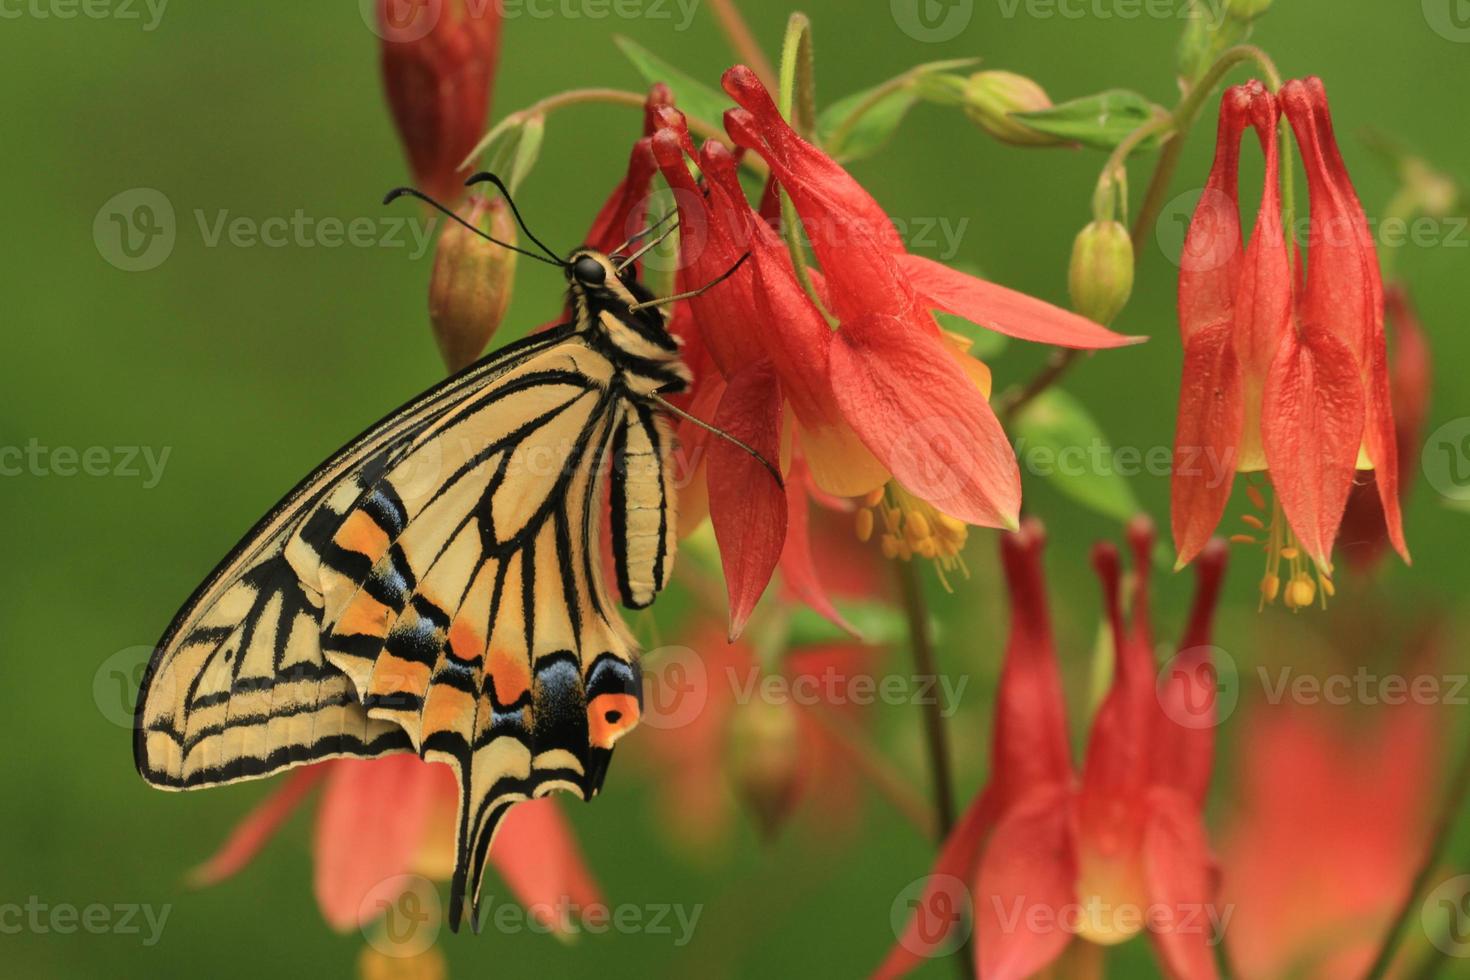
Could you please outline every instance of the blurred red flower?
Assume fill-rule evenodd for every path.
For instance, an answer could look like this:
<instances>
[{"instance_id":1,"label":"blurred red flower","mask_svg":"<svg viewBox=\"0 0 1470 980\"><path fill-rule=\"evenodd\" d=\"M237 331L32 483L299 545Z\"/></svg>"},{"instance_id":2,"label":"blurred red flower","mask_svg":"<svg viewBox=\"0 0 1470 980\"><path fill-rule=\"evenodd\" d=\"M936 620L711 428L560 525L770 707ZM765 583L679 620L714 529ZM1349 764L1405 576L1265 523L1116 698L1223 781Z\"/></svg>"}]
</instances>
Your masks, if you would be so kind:
<instances>
[{"instance_id":1,"label":"blurred red flower","mask_svg":"<svg viewBox=\"0 0 1470 980\"><path fill-rule=\"evenodd\" d=\"M1225 562L1225 548L1218 542L1203 552L1193 612L1173 664L1161 680L1154 658L1149 606L1149 570L1154 537L1151 526L1135 522L1129 536L1135 558L1132 615L1125 623L1121 599L1121 568L1116 548L1100 545L1094 559L1104 585L1115 653L1114 684L1096 714L1080 774L1071 761L1060 676L1050 624L1041 559L1044 536L1039 524L1029 520L1018 533L1002 536L1002 555L1012 603L1011 629L997 700L991 779L945 842L908 928L878 972L883 977L902 976L949 937L926 932L920 912L949 901L948 881L959 878L971 891L977 934L976 970L988 980L1027 977L1056 961L1075 934L1104 946L1124 941L1146 927L1169 976L1210 979L1217 976L1211 947L1216 873L1201 816L1212 766L1214 685L1209 638Z\"/></svg>"},{"instance_id":2,"label":"blurred red flower","mask_svg":"<svg viewBox=\"0 0 1470 980\"><path fill-rule=\"evenodd\" d=\"M380 59L387 100L416 184L423 191L450 204L464 192L458 166L473 149L483 133L487 121L498 60L503 5L499 2L377 0L377 23L381 44Z\"/></svg>"},{"instance_id":3,"label":"blurred red flower","mask_svg":"<svg viewBox=\"0 0 1470 980\"><path fill-rule=\"evenodd\" d=\"M1324 706L1260 705L1252 715L1241 748L1239 804L1222 847L1223 903L1233 911L1226 939L1241 980L1314 980L1363 975L1373 960L1395 911L1404 899L1422 854L1435 793L1437 747L1441 733L1433 707L1413 702L1375 709L1372 718Z\"/></svg>"},{"instance_id":4,"label":"blurred red flower","mask_svg":"<svg viewBox=\"0 0 1470 980\"><path fill-rule=\"evenodd\" d=\"M218 883L243 869L317 784L324 786L316 814L314 845L316 899L326 921L341 931L367 925L383 911L367 899L385 882L405 874L445 880L452 874L459 788L450 769L408 753L367 760L347 759L333 760L296 769L240 822L219 850L189 875L198 887ZM562 911L602 903L598 887L586 865L569 824L552 798L520 803L507 815L499 831L490 858L511 891L546 927L556 932L567 925Z\"/></svg>"}]
</instances>

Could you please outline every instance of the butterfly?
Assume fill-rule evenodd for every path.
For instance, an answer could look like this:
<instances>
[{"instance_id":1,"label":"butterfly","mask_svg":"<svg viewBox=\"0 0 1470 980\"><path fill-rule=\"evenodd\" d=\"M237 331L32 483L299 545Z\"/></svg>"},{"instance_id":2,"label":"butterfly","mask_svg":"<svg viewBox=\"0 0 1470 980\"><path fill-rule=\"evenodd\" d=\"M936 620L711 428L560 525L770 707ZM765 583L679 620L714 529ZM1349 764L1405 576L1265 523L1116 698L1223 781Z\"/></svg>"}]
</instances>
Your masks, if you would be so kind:
<instances>
[{"instance_id":1,"label":"butterfly","mask_svg":"<svg viewBox=\"0 0 1470 980\"><path fill-rule=\"evenodd\" d=\"M676 548L672 415L685 415L666 400L692 383L662 307L712 288L734 271L691 293L658 299L638 280L636 260L670 232L618 262L612 258L662 221L607 254L582 247L563 260L530 233L500 179L479 173L505 195L520 226L549 259L472 230L495 243L564 269L571 320L497 350L391 413L318 466L259 521L188 599L166 630L144 674L136 713L134 752L138 772L154 787L179 790L227 784L322 760L410 752L453 767L461 790L449 922L457 930L467 904L476 929L480 885L497 826L514 803L562 790L588 800L601 790L615 744L638 723L643 704L639 651L604 582L600 522L607 507L618 598L631 609L648 607L668 581ZM409 187L387 196L414 195L460 221L448 208Z\"/></svg>"}]
</instances>

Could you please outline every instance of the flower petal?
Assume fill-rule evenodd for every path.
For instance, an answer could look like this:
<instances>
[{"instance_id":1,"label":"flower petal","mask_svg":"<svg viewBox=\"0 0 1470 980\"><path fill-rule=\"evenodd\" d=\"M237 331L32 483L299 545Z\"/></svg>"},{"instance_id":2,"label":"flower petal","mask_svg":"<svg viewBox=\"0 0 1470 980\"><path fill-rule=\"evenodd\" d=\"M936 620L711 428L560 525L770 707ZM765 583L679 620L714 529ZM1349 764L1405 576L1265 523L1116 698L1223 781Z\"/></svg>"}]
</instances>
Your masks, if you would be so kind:
<instances>
[{"instance_id":1,"label":"flower petal","mask_svg":"<svg viewBox=\"0 0 1470 980\"><path fill-rule=\"evenodd\" d=\"M1065 910L1076 902L1077 864L1073 808L1070 792L1063 786L1048 786L1033 793L1002 815L984 850L976 888L977 973L988 980L1018 980L1032 975L1055 960L1072 937L1065 927Z\"/></svg>"},{"instance_id":2,"label":"flower petal","mask_svg":"<svg viewBox=\"0 0 1470 980\"><path fill-rule=\"evenodd\" d=\"M1028 519L1017 533L1000 535L1001 554L1010 600L1010 630L997 692L991 780L1004 805L1040 784L1070 782L1073 773L1062 686L1048 607L1042 559L1046 536L1039 522Z\"/></svg>"},{"instance_id":3,"label":"flower petal","mask_svg":"<svg viewBox=\"0 0 1470 980\"><path fill-rule=\"evenodd\" d=\"M1216 934L1220 914L1214 905L1217 876L1199 809L1182 794L1158 789L1150 794L1150 813L1144 836L1144 863L1150 906L1150 934L1167 976L1212 980L1218 976L1212 947L1224 937Z\"/></svg>"},{"instance_id":4,"label":"flower petal","mask_svg":"<svg viewBox=\"0 0 1470 980\"><path fill-rule=\"evenodd\" d=\"M832 387L845 418L870 451L904 487L942 511L970 524L1016 529L1021 495L1019 468L1006 435L990 407L944 347L938 336L897 329L891 320L869 314L839 330L831 352Z\"/></svg>"},{"instance_id":5,"label":"flower petal","mask_svg":"<svg viewBox=\"0 0 1470 980\"><path fill-rule=\"evenodd\" d=\"M1196 566L1197 588L1188 626L1179 646L1179 653L1159 682L1158 695L1161 710L1160 727L1152 739L1151 782L1180 790L1202 808L1207 796L1213 762L1216 724L1215 700L1219 679L1211 645L1213 617L1218 604L1229 549L1218 538L1204 550Z\"/></svg>"},{"instance_id":6,"label":"flower petal","mask_svg":"<svg viewBox=\"0 0 1470 980\"><path fill-rule=\"evenodd\" d=\"M317 813L314 841L315 868L314 883L318 904L329 925L343 932L362 924L359 918L364 899L387 879L410 873L428 830L427 821L433 809L438 763L429 763L405 753L370 760L342 759L332 767Z\"/></svg>"},{"instance_id":7,"label":"flower petal","mask_svg":"<svg viewBox=\"0 0 1470 980\"><path fill-rule=\"evenodd\" d=\"M729 599L730 639L737 638L766 587L782 553L787 530L787 501L785 492L762 463L727 439L715 438L708 442L708 482L711 517L724 571ZM758 361L731 378L716 412L713 424L775 463L780 457L782 398L775 372L768 361Z\"/></svg>"},{"instance_id":8,"label":"flower petal","mask_svg":"<svg viewBox=\"0 0 1470 980\"><path fill-rule=\"evenodd\" d=\"M1315 321L1303 321L1288 334L1268 374L1263 403L1262 436L1272 482L1287 519L1309 556L1325 571L1331 570L1330 554L1353 482L1364 424L1365 400L1357 365L1349 348Z\"/></svg>"},{"instance_id":9,"label":"flower petal","mask_svg":"<svg viewBox=\"0 0 1470 980\"><path fill-rule=\"evenodd\" d=\"M295 769L261 802L254 807L236 826L225 842L211 857L188 872L187 881L191 887L203 887L215 884L236 874L248 864L275 833L315 785L323 779L335 762L324 762Z\"/></svg>"},{"instance_id":10,"label":"flower petal","mask_svg":"<svg viewBox=\"0 0 1470 980\"><path fill-rule=\"evenodd\" d=\"M974 799L943 844L927 878L925 888L913 903L913 912L903 934L873 976L875 980L889 980L906 975L953 941L948 930L936 934L934 928L957 896L952 893L955 881L969 883L974 882L982 848L998 814L995 794L984 791Z\"/></svg>"},{"instance_id":11,"label":"flower petal","mask_svg":"<svg viewBox=\"0 0 1470 980\"><path fill-rule=\"evenodd\" d=\"M580 915L590 906L603 904L601 891L586 863L574 833L556 800L546 797L516 804L509 810L497 832L489 857L516 898L539 922L559 933L574 925L565 914Z\"/></svg>"},{"instance_id":12,"label":"flower petal","mask_svg":"<svg viewBox=\"0 0 1470 980\"><path fill-rule=\"evenodd\" d=\"M812 543L809 531L810 503L808 496L810 478L804 460L796 459L786 477L787 519L786 539L780 560L783 582L797 598L841 629L857 637L859 632L838 611L819 576L812 553Z\"/></svg>"},{"instance_id":13,"label":"flower petal","mask_svg":"<svg viewBox=\"0 0 1470 980\"><path fill-rule=\"evenodd\" d=\"M1141 343L1149 338L1121 335L1079 315L1032 296L965 273L933 260L912 254L899 254L897 258L902 272L929 308L943 310L1001 334L1023 340L1081 349L1105 349Z\"/></svg>"},{"instance_id":14,"label":"flower petal","mask_svg":"<svg viewBox=\"0 0 1470 980\"><path fill-rule=\"evenodd\" d=\"M1220 522L1230 497L1239 452L1244 414L1242 378L1229 319L1196 329L1186 341L1171 478L1171 527L1177 555L1176 568L1187 564L1204 548Z\"/></svg>"}]
</instances>

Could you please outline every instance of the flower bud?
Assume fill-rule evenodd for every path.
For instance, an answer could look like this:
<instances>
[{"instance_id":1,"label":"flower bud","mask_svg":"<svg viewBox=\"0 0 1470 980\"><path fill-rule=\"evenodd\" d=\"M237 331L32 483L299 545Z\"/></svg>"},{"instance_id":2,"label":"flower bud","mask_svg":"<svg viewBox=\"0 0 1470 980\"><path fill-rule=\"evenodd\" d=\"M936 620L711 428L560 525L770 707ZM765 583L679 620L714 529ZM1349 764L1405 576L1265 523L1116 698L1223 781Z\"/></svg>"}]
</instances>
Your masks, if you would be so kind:
<instances>
[{"instance_id":1,"label":"flower bud","mask_svg":"<svg viewBox=\"0 0 1470 980\"><path fill-rule=\"evenodd\" d=\"M1051 108L1052 102L1040 85L1025 76L1005 71L982 71L970 77L964 93L965 110L970 119L999 141L1019 146L1041 146L1060 145L1065 141L1032 129L1012 117L1010 113L1038 111Z\"/></svg>"},{"instance_id":2,"label":"flower bud","mask_svg":"<svg viewBox=\"0 0 1470 980\"><path fill-rule=\"evenodd\" d=\"M1118 221L1094 221L1085 227L1075 239L1069 272L1069 289L1073 307L1076 312L1102 325L1110 324L1125 306L1131 294L1134 276L1134 260L1131 239L1127 229Z\"/></svg>"},{"instance_id":3,"label":"flower bud","mask_svg":"<svg viewBox=\"0 0 1470 980\"><path fill-rule=\"evenodd\" d=\"M730 766L736 792L753 816L759 829L767 839L772 839L790 815L798 798L800 749L795 708L789 701L776 702L756 700L739 707L732 719L730 737L731 753Z\"/></svg>"},{"instance_id":4,"label":"flower bud","mask_svg":"<svg viewBox=\"0 0 1470 980\"><path fill-rule=\"evenodd\" d=\"M504 317L511 298L517 253L478 237L456 222L446 222L436 249L429 293L430 317L435 338L448 368L455 372L480 357ZM504 200L476 195L458 210L462 219L500 240L514 245L517 230Z\"/></svg>"},{"instance_id":5,"label":"flower bud","mask_svg":"<svg viewBox=\"0 0 1470 980\"><path fill-rule=\"evenodd\" d=\"M485 128L498 56L502 3L470 3L459 0L424 3L419 0L377 0L378 33L381 39L381 67L389 106L418 188L451 203L463 192L458 166L475 147Z\"/></svg>"}]
</instances>

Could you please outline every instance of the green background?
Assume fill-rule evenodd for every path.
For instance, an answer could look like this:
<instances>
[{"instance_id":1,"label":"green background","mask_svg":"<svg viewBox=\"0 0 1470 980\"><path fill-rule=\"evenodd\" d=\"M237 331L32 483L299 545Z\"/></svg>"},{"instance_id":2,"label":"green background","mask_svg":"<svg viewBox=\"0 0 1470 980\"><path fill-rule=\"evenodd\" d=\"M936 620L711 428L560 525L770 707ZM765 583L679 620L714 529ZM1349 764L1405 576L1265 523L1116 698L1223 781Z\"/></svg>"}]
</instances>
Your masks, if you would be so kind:
<instances>
[{"instance_id":1,"label":"green background","mask_svg":"<svg viewBox=\"0 0 1470 980\"><path fill-rule=\"evenodd\" d=\"M0 29L6 228L0 241L5 339L0 387L0 445L168 447L163 478L19 475L0 478L6 749L0 807L0 902L174 904L162 940L150 949L128 935L0 935L0 972L10 976L349 975L361 938L330 933L310 892L310 820L300 814L245 873L215 889L190 894L179 882L268 787L257 783L180 797L146 789L133 770L118 681L106 673L153 640L198 580L278 494L351 434L441 375L423 306L430 261L403 248L208 246L195 215L378 217L381 193L406 175L381 94L375 39L352 2L268 5L174 1L151 32L139 20L41 17L61 6L8 5ZM870 969L892 942L889 909L900 888L927 871L932 848L875 796L866 800L861 834L841 847L814 846L822 830L808 815L768 846L742 820L727 852L694 865L664 843L646 779L624 764L596 806L568 808L610 902L706 904L694 943L678 950L665 935L586 937L570 947L529 933L446 940L453 976L506 975L523 968L547 975L853 975ZM990 142L953 110L920 106L885 150L853 168L893 215L967 220L959 258L1004 283L1063 304L1070 240L1085 221L1100 154L1085 150L1023 151ZM1470 47L1435 33L1418 2L1280 0L1255 34L1288 76L1323 75L1363 202L1375 214L1394 191L1394 176L1353 135L1375 126L1457 173L1470 153L1463 98L1470 85ZM924 61L972 55L1038 78L1057 99L1123 86L1173 102L1173 48L1183 20L1097 15L1129 4L1063 4L1082 16L1035 16L1056 7L977 0L969 29L945 44L920 43L896 28L886 3L812 0L820 100L829 101ZM495 104L497 116L568 86L642 87L610 39L624 33L712 84L732 58L706 9L682 32L677 6L664 18L521 17L507 22ZM1137 292L1117 326L1155 341L1093 359L1068 381L1117 446L1169 445L1179 378L1171 261L1153 244L1142 255ZM570 246L619 176L638 119L629 109L572 109L551 118L545 151L519 202L541 237ZM953 598L933 590L946 669L977 678L952 729L966 798L984 776L991 686L1004 631L990 532L973 533L968 557L976 575ZM1464 603L1469 522L1420 479L1407 515L1415 568L1386 567L1371 657L1391 664L1402 651L1400 622ZM1461 368L1470 357L1463 313L1470 235L1448 228L1437 245L1404 247L1393 260L1414 289L1438 367L1429 429L1470 414ZM1097 604L1085 548L1118 528L1028 477L1028 508L1048 521L1052 578L1072 699L1082 703ZM1218 643L1243 664L1288 660L1367 608L1355 599L1314 615L1255 614L1256 559L1240 555ZM104 261L93 219L113 195L137 187L161 190L177 213L177 246L160 267L130 274ZM557 307L558 274L526 263L502 341L544 321ZM890 750L923 789L913 708L883 707L876 720ZM1203 182L1212 145L1210 112L1192 137L1171 198ZM773 56L790 5L746 0L746 17ZM998 387L1028 376L1044 353L1014 342L994 364ZM1185 575L1161 584L1162 635L1174 636L1190 586ZM1148 475L1134 482L1146 510L1166 520L1167 479ZM1118 976L1154 969L1141 940L1114 954ZM1465 669L1463 632L1451 626L1450 669ZM1231 788L1222 775L1211 820L1224 821ZM1226 760L1245 714L1221 728ZM1135 199L1147 176L1134 165Z\"/></svg>"}]
</instances>

